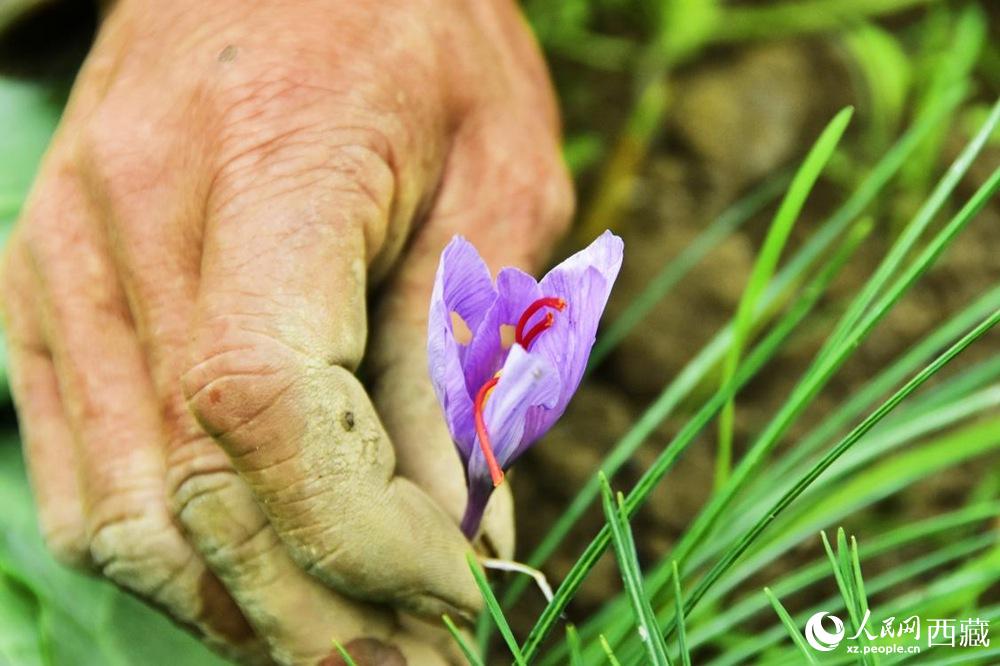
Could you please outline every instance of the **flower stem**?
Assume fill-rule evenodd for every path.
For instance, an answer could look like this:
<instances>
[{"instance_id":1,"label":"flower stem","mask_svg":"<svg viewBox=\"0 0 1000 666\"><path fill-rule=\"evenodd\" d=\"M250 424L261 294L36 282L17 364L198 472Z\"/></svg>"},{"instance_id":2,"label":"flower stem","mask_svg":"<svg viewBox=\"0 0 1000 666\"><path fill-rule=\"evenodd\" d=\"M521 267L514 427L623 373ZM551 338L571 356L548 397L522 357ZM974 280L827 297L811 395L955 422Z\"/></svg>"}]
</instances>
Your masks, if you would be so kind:
<instances>
[{"instance_id":1,"label":"flower stem","mask_svg":"<svg viewBox=\"0 0 1000 666\"><path fill-rule=\"evenodd\" d=\"M460 525L460 529L469 541L474 541L479 529L483 516L492 488L483 488L483 484L478 484L473 482L469 484L469 493L466 508Z\"/></svg>"}]
</instances>

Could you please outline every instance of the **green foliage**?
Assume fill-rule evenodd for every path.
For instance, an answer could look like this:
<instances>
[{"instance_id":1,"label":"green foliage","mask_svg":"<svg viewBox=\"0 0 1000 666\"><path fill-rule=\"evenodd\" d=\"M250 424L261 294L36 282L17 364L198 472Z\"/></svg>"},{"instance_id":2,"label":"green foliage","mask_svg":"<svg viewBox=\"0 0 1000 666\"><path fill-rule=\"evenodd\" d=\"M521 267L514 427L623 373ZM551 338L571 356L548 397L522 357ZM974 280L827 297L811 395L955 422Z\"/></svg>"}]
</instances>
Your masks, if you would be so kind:
<instances>
[{"instance_id":1,"label":"green foliage","mask_svg":"<svg viewBox=\"0 0 1000 666\"><path fill-rule=\"evenodd\" d=\"M951 93L938 99L878 162L845 202L817 229L779 272L763 296L755 325L765 320L765 313L805 279L807 273L841 236L852 222L872 203L920 143L959 104L958 90L952 89ZM610 477L624 465L638 448L661 423L671 415L680 404L708 374L723 357L731 338L731 326L726 326L664 388L660 394L606 456L600 468ZM596 473L574 498L540 544L527 558L531 566L540 567L552 554L600 492ZM515 582L504 596L504 605L511 605L528 585L524 580ZM638 302L657 301L653 291L660 288L657 278L637 298ZM644 311L628 317L628 324L619 335L623 337L643 319ZM734 211L748 206L759 193L753 193L743 203L732 206ZM772 353L777 351L781 341L775 341Z\"/></svg>"},{"instance_id":2,"label":"green foliage","mask_svg":"<svg viewBox=\"0 0 1000 666\"><path fill-rule=\"evenodd\" d=\"M35 171L59 118L62 100L57 93L36 85L0 79L0 127L9 128L0 135L0 179L0 221L7 225L15 217L31 184Z\"/></svg>"},{"instance_id":3,"label":"green foliage","mask_svg":"<svg viewBox=\"0 0 1000 666\"><path fill-rule=\"evenodd\" d=\"M868 604L857 554L857 545L852 536L851 548L848 548L845 531L841 528L837 532L837 553L834 552L825 532L820 532L824 548L830 562L837 585L855 631L860 634L860 640L864 643L868 643L867 636L861 632L867 618ZM859 663L869 666L873 665L873 657L867 654L861 654L858 659Z\"/></svg>"},{"instance_id":4,"label":"green foliage","mask_svg":"<svg viewBox=\"0 0 1000 666\"><path fill-rule=\"evenodd\" d=\"M462 634L448 615L443 615L442 620L452 637L458 645L464 656L471 666L482 666L483 662L479 655Z\"/></svg>"},{"instance_id":5,"label":"green foliage","mask_svg":"<svg viewBox=\"0 0 1000 666\"><path fill-rule=\"evenodd\" d=\"M753 267L738 307L733 326L733 335L723 363L722 384L726 384L733 376L754 319L754 315L764 291L774 274L784 247L809 194L844 133L854 111L849 107L842 110L827 126L809 152L793 179L775 215ZM719 422L719 445L716 460L715 486L722 487L729 478L732 457L734 405L732 398L724 405Z\"/></svg>"},{"instance_id":6,"label":"green foliage","mask_svg":"<svg viewBox=\"0 0 1000 666\"><path fill-rule=\"evenodd\" d=\"M727 10L711 39L722 42L767 39L773 39L849 27L864 18L899 12L919 5L930 4L933 0L788 0L758 6L739 5Z\"/></svg>"},{"instance_id":7,"label":"green foliage","mask_svg":"<svg viewBox=\"0 0 1000 666\"><path fill-rule=\"evenodd\" d=\"M615 551L624 584L630 600L637 628L643 643L646 647L650 663L656 666L666 666L669 662L666 647L654 614L644 589L634 542L624 506L624 497L620 494L614 496L607 478L601 475L602 493L605 516L610 526Z\"/></svg>"},{"instance_id":8,"label":"green foliage","mask_svg":"<svg viewBox=\"0 0 1000 666\"><path fill-rule=\"evenodd\" d=\"M780 601L769 588L765 587L763 591L772 605L793 642L802 654L803 660L809 664L814 664L818 663L815 658L814 653L806 643L799 629L794 620L789 614Z\"/></svg>"},{"instance_id":9,"label":"green foliage","mask_svg":"<svg viewBox=\"0 0 1000 666\"><path fill-rule=\"evenodd\" d=\"M566 632L567 644L570 655L570 666L582 666L583 660L579 636L574 625L569 622L566 627Z\"/></svg>"},{"instance_id":10,"label":"green foliage","mask_svg":"<svg viewBox=\"0 0 1000 666\"><path fill-rule=\"evenodd\" d=\"M961 13L950 12L938 5L929 13L922 26L920 51L917 56L914 80L916 90L915 111L919 113L943 94L945 90L956 82L968 80L983 48L988 29L987 20L980 8L974 5L967 5ZM943 148L949 127L941 126L927 138L900 173L899 187L906 206L905 198L924 195Z\"/></svg>"},{"instance_id":11,"label":"green foliage","mask_svg":"<svg viewBox=\"0 0 1000 666\"><path fill-rule=\"evenodd\" d=\"M891 364L805 436L802 450L795 446L774 461L776 474L765 463L786 431L901 298L909 292L1000 188L1000 169L996 170L953 216L929 234L935 219L998 125L1000 103L911 219L864 287L855 294L797 386L742 459L733 477L716 493L677 546L646 574L643 598L652 597L656 620L666 636L675 635L685 614L694 622L687 644L696 647L721 638L726 628L761 607L748 602L721 613L718 625L701 601L714 601L820 526L937 472L1000 447L1000 423L991 418L954 430L961 421L986 414L998 405L999 390L988 384L1000 378L1000 364L985 364L954 376L918 396L915 392L1000 321L999 293L992 289ZM566 576L523 646L526 658L533 659L550 628L607 545L619 543L614 522L630 517L700 430L789 337L869 230L871 223L849 226L887 185L906 159L956 106L958 88L943 92L919 115L914 126L885 156L833 217L778 271L768 276L759 292L761 303L750 309L759 328L782 300L790 305L712 397L692 416L621 504L624 515L609 521ZM595 615L579 632L583 663L593 663L610 648L623 663L635 663L649 647L634 638L636 627L650 626L648 616L627 617L620 598ZM841 603L858 622L868 608L867 593L882 591L906 579L883 574L866 585L860 574L861 559L857 546L842 538L836 561L845 591ZM677 379L664 391L671 401L657 401L601 467L610 475L698 381L678 385ZM993 540L984 536L971 536L905 566L899 574L909 576L970 555ZM720 663L737 663L786 634L799 621L786 613L776 630L736 641L740 649L722 641ZM674 563L702 570L680 610L659 595L674 579ZM817 237L838 247L803 288L791 289L823 251L809 246ZM981 568L958 588L967 602L1000 574ZM701 377L733 347L729 329L712 355L693 359ZM588 485L556 526L557 534L574 522L594 497ZM871 461L938 429L945 434L873 466ZM796 587L819 580L823 569L811 568L800 576L789 576ZM537 550L531 564L542 564L561 536ZM554 665L567 653L558 645L539 662ZM830 445L830 439L867 409L869 415ZM737 496L751 500L740 505L740 520L732 520ZM879 404L879 399L909 376L909 380ZM629 327L643 318L640 311L630 316ZM895 536L885 547L898 547L902 542ZM624 575L631 566L619 556ZM634 588L626 597L635 609ZM672 602L680 587L670 584Z\"/></svg>"},{"instance_id":12,"label":"green foliage","mask_svg":"<svg viewBox=\"0 0 1000 666\"><path fill-rule=\"evenodd\" d=\"M341 643L334 638L333 643L336 650L345 663L345 666L358 666L353 658L347 651Z\"/></svg>"},{"instance_id":13,"label":"green foliage","mask_svg":"<svg viewBox=\"0 0 1000 666\"><path fill-rule=\"evenodd\" d=\"M675 437L643 476L625 501L629 516L636 511L655 486L672 467L679 457L735 391L749 380L779 348L788 336L813 307L843 261L844 256L836 256L810 284L791 309L773 329L748 355L731 381L713 395ZM560 613L610 542L610 531L605 527L589 545L556 591L554 600L545 610L525 644L525 651L536 649ZM653 589L658 589L659 583Z\"/></svg>"},{"instance_id":14,"label":"green foliage","mask_svg":"<svg viewBox=\"0 0 1000 666\"><path fill-rule=\"evenodd\" d=\"M901 582L909 582L931 569L978 552L995 540L988 535L976 535L969 539L962 538L973 527L994 519L1000 511L1000 503L987 503L968 507L952 513L933 517L903 526L878 536L867 546L860 550L861 557L874 557L906 548L918 543L940 541L947 537L948 546L938 551L933 551L894 570L873 579L866 587L871 593L879 593ZM692 635L692 641L699 646L730 630L739 623L759 613L767 604L758 595L750 593L744 596L724 610L709 617L703 612L696 612L691 616L698 620L698 628ZM775 594L785 596L795 594L816 584L829 575L829 562L824 558L787 573L774 586ZM732 581L745 580L750 574L759 570L758 557L752 557L740 564L738 574L729 578L729 584L720 584L705 600L712 600L732 589ZM733 658L737 660L780 639L782 632L776 628L769 633L764 632L746 644L741 652L734 651ZM824 601L815 608L836 609L835 603ZM773 561L774 549L758 553L770 557L767 562Z\"/></svg>"},{"instance_id":15,"label":"green foliage","mask_svg":"<svg viewBox=\"0 0 1000 666\"><path fill-rule=\"evenodd\" d=\"M523 666L527 663L506 619L498 601L493 593L489 583L486 579L484 573L471 552L468 556L468 564L475 580L483 596L487 610L507 644L518 666Z\"/></svg>"},{"instance_id":16,"label":"green foliage","mask_svg":"<svg viewBox=\"0 0 1000 666\"><path fill-rule=\"evenodd\" d=\"M11 572L5 572L0 578L0 625L4 630L0 637L0 658L5 663L29 666L41 666L46 663L46 646L36 628L37 619L40 615L39 600L27 585Z\"/></svg>"},{"instance_id":17,"label":"green foliage","mask_svg":"<svg viewBox=\"0 0 1000 666\"><path fill-rule=\"evenodd\" d=\"M691 666L691 658L687 640L685 622L685 614L682 594L681 589L679 568L676 560L671 561L674 597L674 610L676 621L676 629L678 648L683 666Z\"/></svg>"},{"instance_id":18,"label":"green foliage","mask_svg":"<svg viewBox=\"0 0 1000 666\"><path fill-rule=\"evenodd\" d=\"M676 62L684 59L702 47L711 37L723 12L723 8L718 0L668 0L661 5L657 31L653 50L664 63Z\"/></svg>"},{"instance_id":19,"label":"green foliage","mask_svg":"<svg viewBox=\"0 0 1000 666\"><path fill-rule=\"evenodd\" d=\"M903 47L894 35L875 24L866 22L845 33L842 39L843 46L854 66L855 77L867 103L867 120L864 143L867 150L873 155L881 154L891 142L906 112L905 107L912 77L911 68L908 57Z\"/></svg>"},{"instance_id":20,"label":"green foliage","mask_svg":"<svg viewBox=\"0 0 1000 666\"><path fill-rule=\"evenodd\" d=\"M607 657L608 663L612 666L621 666L621 663L617 657L612 647L609 643L603 633L599 638L601 647Z\"/></svg>"},{"instance_id":21,"label":"green foliage","mask_svg":"<svg viewBox=\"0 0 1000 666\"><path fill-rule=\"evenodd\" d=\"M160 613L108 583L73 572L57 564L45 550L34 522L34 511L16 439L9 435L0 442L0 504L5 508L0 517L0 662L21 665L65 666L122 666L177 663L194 666L212 666L226 663L206 650L196 639L172 624Z\"/></svg>"}]
</instances>

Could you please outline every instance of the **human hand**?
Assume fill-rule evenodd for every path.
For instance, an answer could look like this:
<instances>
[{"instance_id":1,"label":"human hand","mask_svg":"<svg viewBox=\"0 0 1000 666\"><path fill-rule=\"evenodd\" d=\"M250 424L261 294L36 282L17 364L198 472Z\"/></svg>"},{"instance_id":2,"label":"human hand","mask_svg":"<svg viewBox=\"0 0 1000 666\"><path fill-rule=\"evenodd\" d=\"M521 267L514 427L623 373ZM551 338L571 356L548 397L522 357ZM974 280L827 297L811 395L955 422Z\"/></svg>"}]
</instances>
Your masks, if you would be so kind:
<instances>
[{"instance_id":1,"label":"human hand","mask_svg":"<svg viewBox=\"0 0 1000 666\"><path fill-rule=\"evenodd\" d=\"M60 560L92 568L165 609L221 649L245 661L312 663L329 656L331 636L352 648L362 664L405 656L419 665L441 659L425 628L405 615L472 614L481 603L464 560L469 546L456 527L466 498L463 474L426 377L425 338L427 309L438 253L455 232L473 239L491 263L537 267L570 216L571 193L558 153L556 110L542 61L511 0L222 2L118 0L104 21L7 251L2 280L13 386L43 533ZM509 557L513 545L509 495L498 493L486 517L483 547ZM353 374L364 356L367 390ZM366 295L374 294L370 337Z\"/></svg>"}]
</instances>

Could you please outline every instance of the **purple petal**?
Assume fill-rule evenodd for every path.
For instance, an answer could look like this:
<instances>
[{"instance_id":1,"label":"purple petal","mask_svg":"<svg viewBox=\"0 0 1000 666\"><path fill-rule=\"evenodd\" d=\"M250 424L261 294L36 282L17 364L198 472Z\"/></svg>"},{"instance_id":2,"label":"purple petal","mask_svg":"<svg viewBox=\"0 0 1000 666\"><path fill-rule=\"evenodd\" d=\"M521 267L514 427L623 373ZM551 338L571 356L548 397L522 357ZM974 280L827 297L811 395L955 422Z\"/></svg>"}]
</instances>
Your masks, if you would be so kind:
<instances>
[{"instance_id":1,"label":"purple petal","mask_svg":"<svg viewBox=\"0 0 1000 666\"><path fill-rule=\"evenodd\" d=\"M442 253L431 298L428 327L428 352L429 372L435 392L444 412L449 430L464 461L468 460L475 437L472 409L472 398L467 390L462 365L462 358L467 350L456 341L451 314L456 312L473 331L477 328L496 297L488 269L472 245L456 235Z\"/></svg>"},{"instance_id":2,"label":"purple petal","mask_svg":"<svg viewBox=\"0 0 1000 666\"><path fill-rule=\"evenodd\" d=\"M461 365L458 345L445 328L450 324L448 314L441 308L433 308L430 315L428 346L429 371L436 396L442 408L449 431L464 462L468 461L475 437L475 431L473 417L473 402L467 391Z\"/></svg>"},{"instance_id":3,"label":"purple petal","mask_svg":"<svg viewBox=\"0 0 1000 666\"><path fill-rule=\"evenodd\" d=\"M496 279L497 297L477 328L464 359L464 369L467 387L470 394L474 396L485 382L492 378L503 365L508 355L509 349L502 346L501 326L515 326L524 310L541 296L537 281L533 277L518 269L509 267L501 270Z\"/></svg>"},{"instance_id":4,"label":"purple petal","mask_svg":"<svg viewBox=\"0 0 1000 666\"><path fill-rule=\"evenodd\" d=\"M473 245L460 236L455 236L442 253L435 285L435 294L438 293L437 286L441 285L440 294L448 311L457 313L465 322L471 331L475 331L496 297L496 291L493 286L491 273Z\"/></svg>"},{"instance_id":5,"label":"purple petal","mask_svg":"<svg viewBox=\"0 0 1000 666\"><path fill-rule=\"evenodd\" d=\"M530 425L533 437L539 436L561 416L582 378L594 343L599 322L622 262L623 250L622 239L606 231L589 246L552 269L540 282L540 289L543 295L561 297L566 301L566 308L555 316L554 325L539 336L532 345L531 351L547 357L560 374L561 393L558 402L552 409L534 416Z\"/></svg>"},{"instance_id":6,"label":"purple petal","mask_svg":"<svg viewBox=\"0 0 1000 666\"><path fill-rule=\"evenodd\" d=\"M623 243L622 239L609 231L605 231L587 247L571 256L553 268L541 281L543 292L547 280L558 274L582 276L586 269L592 267L598 270L608 283L609 293L621 267L623 256Z\"/></svg>"},{"instance_id":7,"label":"purple petal","mask_svg":"<svg viewBox=\"0 0 1000 666\"><path fill-rule=\"evenodd\" d=\"M560 396L560 384L558 371L543 356L527 352L518 344L511 348L497 384L486 402L483 414L486 428L494 454L501 467L505 469L511 465L520 449L525 432L525 419L530 408L550 408L556 404ZM478 443L473 447L468 470L469 484L480 483L492 484L485 458Z\"/></svg>"}]
</instances>

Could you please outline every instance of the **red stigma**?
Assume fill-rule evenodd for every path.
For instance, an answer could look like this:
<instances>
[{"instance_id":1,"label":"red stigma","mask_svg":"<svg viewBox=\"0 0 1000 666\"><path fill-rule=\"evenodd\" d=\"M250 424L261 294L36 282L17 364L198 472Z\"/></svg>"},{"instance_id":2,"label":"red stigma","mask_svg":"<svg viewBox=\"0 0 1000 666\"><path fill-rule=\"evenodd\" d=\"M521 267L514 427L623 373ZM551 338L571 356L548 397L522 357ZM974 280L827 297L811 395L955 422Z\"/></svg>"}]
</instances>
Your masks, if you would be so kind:
<instances>
[{"instance_id":1,"label":"red stigma","mask_svg":"<svg viewBox=\"0 0 1000 666\"><path fill-rule=\"evenodd\" d=\"M549 328L554 324L554 315L551 313L547 313L545 318L540 322L531 328L525 335L521 344L526 350L531 343L540 333Z\"/></svg>"},{"instance_id":2,"label":"red stigma","mask_svg":"<svg viewBox=\"0 0 1000 666\"><path fill-rule=\"evenodd\" d=\"M547 313L546 318L534 326L526 334L524 329L528 324L532 316L545 306L561 311L567 306L565 300L559 297L544 297L535 301L526 308L519 320L515 330L515 342L527 349L533 340L542 332L553 325L554 317L552 313Z\"/></svg>"},{"instance_id":3,"label":"red stigma","mask_svg":"<svg viewBox=\"0 0 1000 666\"><path fill-rule=\"evenodd\" d=\"M485 402L490 392L496 385L500 377L495 376L482 385L477 393L474 404L474 414L475 426L479 441L480 447L485 457L494 486L497 487L503 482L504 474L494 455L484 420L483 410Z\"/></svg>"},{"instance_id":4,"label":"red stigma","mask_svg":"<svg viewBox=\"0 0 1000 666\"><path fill-rule=\"evenodd\" d=\"M504 481L504 473L495 457L485 422L483 412L486 401L499 380L499 372L497 375L487 381L479 388L474 401L474 423L480 447L484 455L494 486L498 486ZM525 329L534 315L543 308L547 307L562 311L566 306L565 300L559 297L543 297L530 304L522 314L515 328L515 343L520 344L525 350L544 331L553 326L555 319L551 311L525 333Z\"/></svg>"}]
</instances>

